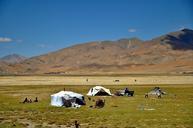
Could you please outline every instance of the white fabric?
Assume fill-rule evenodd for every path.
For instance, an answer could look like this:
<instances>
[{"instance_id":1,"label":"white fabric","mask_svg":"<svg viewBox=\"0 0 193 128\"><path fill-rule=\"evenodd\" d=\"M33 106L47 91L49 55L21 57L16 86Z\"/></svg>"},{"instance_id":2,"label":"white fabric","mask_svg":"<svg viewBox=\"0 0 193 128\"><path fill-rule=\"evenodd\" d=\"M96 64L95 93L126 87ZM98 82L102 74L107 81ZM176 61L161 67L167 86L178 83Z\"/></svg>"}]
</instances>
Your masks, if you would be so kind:
<instances>
[{"instance_id":1,"label":"white fabric","mask_svg":"<svg viewBox=\"0 0 193 128\"><path fill-rule=\"evenodd\" d=\"M157 96L164 94L165 94L167 93L160 90L162 89L153 89L153 90L148 93L148 94L153 95L159 95Z\"/></svg>"},{"instance_id":2,"label":"white fabric","mask_svg":"<svg viewBox=\"0 0 193 128\"><path fill-rule=\"evenodd\" d=\"M87 94L89 96L95 96L98 92L103 91L110 95L112 95L109 89L107 89L101 86L96 86L92 88L91 88Z\"/></svg>"},{"instance_id":3,"label":"white fabric","mask_svg":"<svg viewBox=\"0 0 193 128\"><path fill-rule=\"evenodd\" d=\"M72 103L72 108L80 108L81 106L81 105L74 103Z\"/></svg>"},{"instance_id":4,"label":"white fabric","mask_svg":"<svg viewBox=\"0 0 193 128\"><path fill-rule=\"evenodd\" d=\"M51 105L54 106L62 106L63 105L63 101L62 98L66 99L66 100L74 98L77 98L82 99L83 97L83 95L73 92L69 91L61 91L57 93L51 95Z\"/></svg>"}]
</instances>

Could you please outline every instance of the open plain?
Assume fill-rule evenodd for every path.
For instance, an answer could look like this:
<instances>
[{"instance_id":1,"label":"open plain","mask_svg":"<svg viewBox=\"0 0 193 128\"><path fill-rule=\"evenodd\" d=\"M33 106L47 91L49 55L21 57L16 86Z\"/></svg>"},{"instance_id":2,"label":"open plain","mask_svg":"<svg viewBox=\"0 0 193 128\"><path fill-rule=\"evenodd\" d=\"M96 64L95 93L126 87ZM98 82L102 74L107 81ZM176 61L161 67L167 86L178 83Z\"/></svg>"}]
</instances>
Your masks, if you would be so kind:
<instances>
[{"instance_id":1,"label":"open plain","mask_svg":"<svg viewBox=\"0 0 193 128\"><path fill-rule=\"evenodd\" d=\"M5 76L0 78L0 128L10 128L14 127L19 128L39 128L43 127L50 128L74 128L74 121L77 120L80 124L82 128L174 128L193 128L193 81L192 76L69 76L71 77L63 76ZM85 95L87 105L77 109L60 107L54 107L50 106L50 95L64 89L80 93ZM134 97L118 97L114 96L100 97L91 97L91 102L86 95L91 86L98 85L96 84L104 85L104 87L109 88L113 94L117 90L127 87L131 90L135 91ZM149 91L155 86L159 86L164 91L168 93L160 99L156 98L144 98L144 94ZM93 100L99 99L97 98L101 98L105 99L105 107L100 109L91 108L94 104ZM31 98L33 101L37 96L40 101L37 103L29 103L25 104L21 103L26 97ZM115 82L115 80L119 80L119 82Z\"/></svg>"},{"instance_id":2,"label":"open plain","mask_svg":"<svg viewBox=\"0 0 193 128\"><path fill-rule=\"evenodd\" d=\"M187 84L185 85L192 84L193 84L193 76L191 75L186 75L188 76L182 75L174 75L176 76L168 75L121 75L123 76L116 75L118 76L4 76L0 77L0 86L15 85L148 85L146 84L153 85L159 85L161 84L165 85L167 84L172 85Z\"/></svg>"}]
</instances>

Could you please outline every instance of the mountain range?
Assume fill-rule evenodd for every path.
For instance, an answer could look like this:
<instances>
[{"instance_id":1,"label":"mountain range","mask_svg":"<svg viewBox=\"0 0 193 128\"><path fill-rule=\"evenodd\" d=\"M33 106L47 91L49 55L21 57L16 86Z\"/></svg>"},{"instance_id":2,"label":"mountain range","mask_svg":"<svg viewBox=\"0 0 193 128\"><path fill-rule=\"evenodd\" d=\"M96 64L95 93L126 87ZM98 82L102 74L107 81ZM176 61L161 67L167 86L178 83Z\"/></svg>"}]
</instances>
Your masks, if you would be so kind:
<instances>
[{"instance_id":1,"label":"mountain range","mask_svg":"<svg viewBox=\"0 0 193 128\"><path fill-rule=\"evenodd\" d=\"M19 63L25 60L26 59L28 58L17 54L11 54L6 56L5 56L1 58L0 59L1 62L4 62L10 64L14 64Z\"/></svg>"},{"instance_id":2,"label":"mountain range","mask_svg":"<svg viewBox=\"0 0 193 128\"><path fill-rule=\"evenodd\" d=\"M14 63L7 61L0 61L0 74L4 75L5 74L28 75L39 74L58 74L71 75L76 74L80 75L89 74L160 74L164 73L171 74L193 74L193 30L188 29L184 29L179 31L173 32L151 39L152 40L143 41L137 38L124 39L120 39L116 41L95 41L76 45L66 48L61 49L57 51L34 57L26 59L25 57L22 61Z\"/></svg>"}]
</instances>

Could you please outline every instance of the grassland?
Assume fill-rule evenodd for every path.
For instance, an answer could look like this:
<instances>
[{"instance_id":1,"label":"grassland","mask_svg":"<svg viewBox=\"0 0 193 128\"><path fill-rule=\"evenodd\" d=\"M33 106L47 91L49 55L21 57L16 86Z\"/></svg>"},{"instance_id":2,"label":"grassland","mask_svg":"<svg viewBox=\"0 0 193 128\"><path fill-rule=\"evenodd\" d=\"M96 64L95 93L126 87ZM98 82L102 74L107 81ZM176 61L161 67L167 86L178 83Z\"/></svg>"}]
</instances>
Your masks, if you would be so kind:
<instances>
[{"instance_id":1,"label":"grassland","mask_svg":"<svg viewBox=\"0 0 193 128\"><path fill-rule=\"evenodd\" d=\"M193 84L193 76L189 75L185 76L175 75L177 76L167 75L130 75L126 76L127 75L123 76L1 76L0 79L0 86L9 85L56 85L126 85L130 84L135 85L140 85L155 84L153 85L160 84L164 84L162 85L169 84L173 84L177 85L186 84ZM115 82L115 80L119 80L119 82ZM88 78L88 82L87 80Z\"/></svg>"},{"instance_id":2,"label":"grassland","mask_svg":"<svg viewBox=\"0 0 193 128\"><path fill-rule=\"evenodd\" d=\"M16 86L12 85L0 85L0 128L10 128L14 127L19 128L26 127L30 128L51 127L65 127L63 128L70 127L74 128L73 123L76 119L80 122L81 128L193 128L193 85L160 85L162 89L168 93L168 94L160 99L155 98L151 98L145 99L144 94L156 85L127 85L131 90L135 90L135 97L101 97L106 100L106 104L104 108L100 109L90 108L89 106L94 104L94 102L88 100L86 96L87 105L82 107L78 109L66 108L62 108L54 107L50 106L50 95L63 89L74 91L79 93L86 94L91 86L91 85L80 86L78 85L70 86L72 85L35 85L37 86L29 85L20 85ZM39 99L39 102L26 104L20 103L26 97L30 98L35 99L36 95ZM104 87L110 88L112 92L118 89L126 88L126 85L107 85ZM96 99L100 97L92 97L92 99Z\"/></svg>"}]
</instances>

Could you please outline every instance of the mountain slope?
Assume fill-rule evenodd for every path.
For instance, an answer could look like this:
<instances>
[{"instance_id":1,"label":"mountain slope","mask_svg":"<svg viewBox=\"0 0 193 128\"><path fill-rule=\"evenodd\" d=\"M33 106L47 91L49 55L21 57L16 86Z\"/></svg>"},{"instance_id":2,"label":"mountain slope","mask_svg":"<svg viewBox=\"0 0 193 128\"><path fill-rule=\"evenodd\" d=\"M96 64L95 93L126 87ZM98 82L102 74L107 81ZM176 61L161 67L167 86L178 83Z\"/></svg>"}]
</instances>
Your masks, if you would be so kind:
<instances>
[{"instance_id":1,"label":"mountain slope","mask_svg":"<svg viewBox=\"0 0 193 128\"><path fill-rule=\"evenodd\" d=\"M181 31L173 32L163 36L159 37L161 38L154 39L162 43L166 43L171 45L171 47L175 50L193 50L193 31L189 29L182 29Z\"/></svg>"},{"instance_id":2,"label":"mountain slope","mask_svg":"<svg viewBox=\"0 0 193 128\"><path fill-rule=\"evenodd\" d=\"M1 58L0 57L0 61L2 61L10 64L19 63L25 60L26 59L28 59L26 57L16 54L11 54L6 56L5 56Z\"/></svg>"},{"instance_id":3,"label":"mountain slope","mask_svg":"<svg viewBox=\"0 0 193 128\"><path fill-rule=\"evenodd\" d=\"M174 73L193 72L193 31L188 29L183 29L183 30L167 34L153 39L148 41L142 41L136 38L128 39L122 39L115 41L111 41L93 42L81 44L59 50L58 51L35 57L25 60L20 63L11 65L5 68L7 71L0 71L1 72L5 72L19 74L93 74L100 73L98 74L111 73L115 74L118 73L157 73Z\"/></svg>"}]
</instances>

